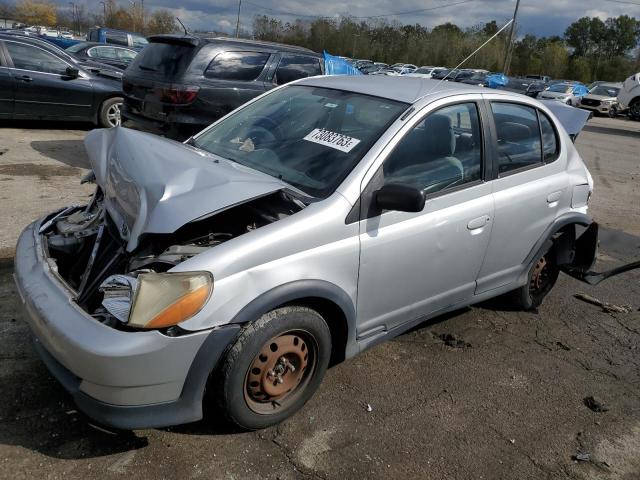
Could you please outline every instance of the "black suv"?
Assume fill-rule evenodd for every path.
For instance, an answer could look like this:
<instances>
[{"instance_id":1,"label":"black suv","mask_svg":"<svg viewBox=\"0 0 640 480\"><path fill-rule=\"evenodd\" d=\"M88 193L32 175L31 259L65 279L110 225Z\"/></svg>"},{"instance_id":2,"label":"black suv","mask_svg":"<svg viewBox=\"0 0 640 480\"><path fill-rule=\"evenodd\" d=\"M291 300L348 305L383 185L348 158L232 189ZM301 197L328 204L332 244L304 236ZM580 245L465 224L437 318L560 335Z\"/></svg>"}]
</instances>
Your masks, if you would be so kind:
<instances>
[{"instance_id":1,"label":"black suv","mask_svg":"<svg viewBox=\"0 0 640 480\"><path fill-rule=\"evenodd\" d=\"M267 42L220 38L209 39L192 36L158 35L149 38L149 43L126 70L123 79L125 98L123 117L144 128L159 129L172 135L181 136L206 126L255 97L274 87L300 78L322 74L322 56L305 48Z\"/></svg>"}]
</instances>

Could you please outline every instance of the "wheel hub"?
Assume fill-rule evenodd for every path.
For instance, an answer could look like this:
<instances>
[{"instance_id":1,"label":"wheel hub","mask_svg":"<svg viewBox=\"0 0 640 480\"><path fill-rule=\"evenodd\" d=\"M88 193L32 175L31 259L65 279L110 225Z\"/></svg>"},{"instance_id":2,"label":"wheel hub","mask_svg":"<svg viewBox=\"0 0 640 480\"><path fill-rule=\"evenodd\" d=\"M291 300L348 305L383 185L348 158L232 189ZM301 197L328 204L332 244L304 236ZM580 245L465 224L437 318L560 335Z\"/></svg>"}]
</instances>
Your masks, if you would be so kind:
<instances>
[{"instance_id":1,"label":"wheel hub","mask_svg":"<svg viewBox=\"0 0 640 480\"><path fill-rule=\"evenodd\" d=\"M532 274L531 280L530 287L532 291L538 291L542 289L547 281L547 277L546 273L547 269L547 262L545 257L541 257L538 261L534 267Z\"/></svg>"},{"instance_id":2,"label":"wheel hub","mask_svg":"<svg viewBox=\"0 0 640 480\"><path fill-rule=\"evenodd\" d=\"M247 377L245 394L252 400L262 403L275 402L285 399L300 383L307 367L309 350L306 342L301 336L293 334L286 334L275 338L265 344L250 366Z\"/></svg>"}]
</instances>

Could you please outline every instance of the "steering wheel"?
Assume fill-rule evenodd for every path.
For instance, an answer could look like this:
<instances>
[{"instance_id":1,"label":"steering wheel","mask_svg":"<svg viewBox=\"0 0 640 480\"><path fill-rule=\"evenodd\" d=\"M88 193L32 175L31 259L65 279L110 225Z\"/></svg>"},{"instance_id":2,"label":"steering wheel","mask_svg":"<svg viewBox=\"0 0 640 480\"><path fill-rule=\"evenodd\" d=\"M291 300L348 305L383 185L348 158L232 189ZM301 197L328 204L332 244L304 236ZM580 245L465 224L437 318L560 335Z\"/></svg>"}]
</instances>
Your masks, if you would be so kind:
<instances>
[{"instance_id":1,"label":"steering wheel","mask_svg":"<svg viewBox=\"0 0 640 480\"><path fill-rule=\"evenodd\" d=\"M285 137L284 133L281 128L281 126L272 119L268 117L259 115L253 115L246 120L250 121L254 120L254 125L251 130L258 128L263 129L271 133L274 138L279 140ZM265 128L255 124L259 122L264 122L268 123L272 130L268 130Z\"/></svg>"}]
</instances>

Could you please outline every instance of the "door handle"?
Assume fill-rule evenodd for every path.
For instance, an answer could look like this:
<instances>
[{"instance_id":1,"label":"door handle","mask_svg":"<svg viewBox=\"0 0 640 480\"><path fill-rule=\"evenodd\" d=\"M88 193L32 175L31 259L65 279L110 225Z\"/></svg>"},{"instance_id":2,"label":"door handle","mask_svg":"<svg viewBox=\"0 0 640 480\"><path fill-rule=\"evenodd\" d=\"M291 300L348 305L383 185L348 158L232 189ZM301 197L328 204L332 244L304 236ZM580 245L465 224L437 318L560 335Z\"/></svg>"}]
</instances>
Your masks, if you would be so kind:
<instances>
[{"instance_id":1,"label":"door handle","mask_svg":"<svg viewBox=\"0 0 640 480\"><path fill-rule=\"evenodd\" d=\"M26 82L31 82L33 80L32 77L31 77L27 75L25 75L17 77L19 81L20 80Z\"/></svg>"},{"instance_id":2,"label":"door handle","mask_svg":"<svg viewBox=\"0 0 640 480\"><path fill-rule=\"evenodd\" d=\"M562 193L562 191L557 191L552 193L547 196L547 203L554 203L559 201L561 197Z\"/></svg>"},{"instance_id":3,"label":"door handle","mask_svg":"<svg viewBox=\"0 0 640 480\"><path fill-rule=\"evenodd\" d=\"M490 220L490 216L488 215L483 215L483 216L473 219L468 222L467 227L470 230L475 230L481 228L487 224Z\"/></svg>"}]
</instances>

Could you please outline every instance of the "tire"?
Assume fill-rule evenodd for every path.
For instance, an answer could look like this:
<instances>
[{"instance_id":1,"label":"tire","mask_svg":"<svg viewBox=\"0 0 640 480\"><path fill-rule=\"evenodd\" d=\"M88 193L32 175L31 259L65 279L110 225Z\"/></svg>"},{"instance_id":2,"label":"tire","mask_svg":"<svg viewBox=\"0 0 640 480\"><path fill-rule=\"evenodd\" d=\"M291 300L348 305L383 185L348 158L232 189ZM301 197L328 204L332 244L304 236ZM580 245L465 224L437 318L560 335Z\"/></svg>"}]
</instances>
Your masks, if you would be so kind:
<instances>
[{"instance_id":1,"label":"tire","mask_svg":"<svg viewBox=\"0 0 640 480\"><path fill-rule=\"evenodd\" d=\"M542 303L547 294L551 291L556 282L559 275L559 269L556 263L554 250L552 248L535 261L530 270L527 277L527 284L513 292L513 298L515 305L524 310L536 310Z\"/></svg>"},{"instance_id":2,"label":"tire","mask_svg":"<svg viewBox=\"0 0 640 480\"><path fill-rule=\"evenodd\" d=\"M635 120L640 120L640 99L636 99L630 104L629 108L629 112L628 114L630 119Z\"/></svg>"},{"instance_id":3,"label":"tire","mask_svg":"<svg viewBox=\"0 0 640 480\"><path fill-rule=\"evenodd\" d=\"M98 118L100 126L105 128L109 128L121 125L121 116L120 112L123 101L123 97L112 97L103 102L98 113Z\"/></svg>"},{"instance_id":4,"label":"tire","mask_svg":"<svg viewBox=\"0 0 640 480\"><path fill-rule=\"evenodd\" d=\"M617 108L616 106L612 106L609 110L608 114L609 118L616 118L617 114Z\"/></svg>"},{"instance_id":5,"label":"tire","mask_svg":"<svg viewBox=\"0 0 640 480\"><path fill-rule=\"evenodd\" d=\"M217 405L231 423L244 430L256 430L274 425L293 415L310 399L321 383L329 363L331 352L331 334L326 322L316 311L305 307L290 306L279 308L266 314L256 321L246 326L240 333L235 343L227 352L217 373L211 376L209 390L213 392Z\"/></svg>"}]
</instances>

